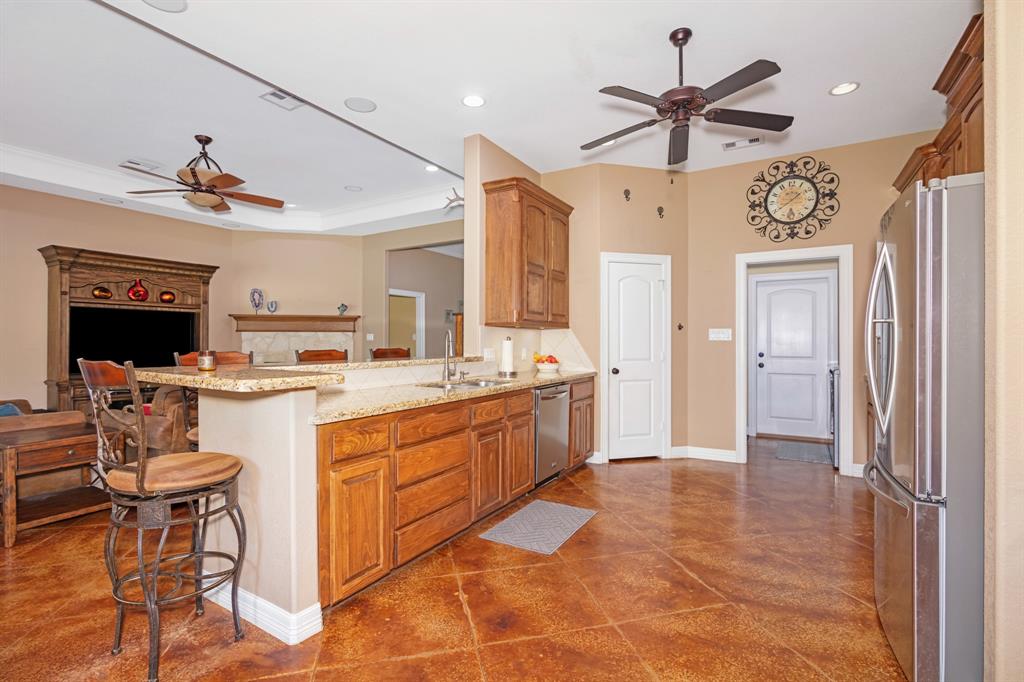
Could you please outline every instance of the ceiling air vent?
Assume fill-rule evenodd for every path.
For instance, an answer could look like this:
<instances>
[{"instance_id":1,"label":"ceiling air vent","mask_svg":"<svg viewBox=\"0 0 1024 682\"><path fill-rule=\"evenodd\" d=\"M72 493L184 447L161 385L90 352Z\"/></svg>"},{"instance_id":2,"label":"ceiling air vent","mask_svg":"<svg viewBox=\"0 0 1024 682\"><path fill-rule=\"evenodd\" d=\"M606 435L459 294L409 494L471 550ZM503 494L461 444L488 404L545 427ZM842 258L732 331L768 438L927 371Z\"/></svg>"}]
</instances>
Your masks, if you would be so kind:
<instances>
[{"instance_id":1,"label":"ceiling air vent","mask_svg":"<svg viewBox=\"0 0 1024 682\"><path fill-rule=\"evenodd\" d=\"M145 170L146 171L153 171L161 167L160 163L139 157L133 157L124 161L119 165L123 167Z\"/></svg>"},{"instance_id":2,"label":"ceiling air vent","mask_svg":"<svg viewBox=\"0 0 1024 682\"><path fill-rule=\"evenodd\" d=\"M297 109L305 104L303 101L285 91L279 89L271 91L260 96L260 98L284 109L290 111Z\"/></svg>"},{"instance_id":3,"label":"ceiling air vent","mask_svg":"<svg viewBox=\"0 0 1024 682\"><path fill-rule=\"evenodd\" d=\"M752 146L763 144L764 138L760 136L756 136L754 137L746 138L721 144L724 151L729 151Z\"/></svg>"}]
</instances>

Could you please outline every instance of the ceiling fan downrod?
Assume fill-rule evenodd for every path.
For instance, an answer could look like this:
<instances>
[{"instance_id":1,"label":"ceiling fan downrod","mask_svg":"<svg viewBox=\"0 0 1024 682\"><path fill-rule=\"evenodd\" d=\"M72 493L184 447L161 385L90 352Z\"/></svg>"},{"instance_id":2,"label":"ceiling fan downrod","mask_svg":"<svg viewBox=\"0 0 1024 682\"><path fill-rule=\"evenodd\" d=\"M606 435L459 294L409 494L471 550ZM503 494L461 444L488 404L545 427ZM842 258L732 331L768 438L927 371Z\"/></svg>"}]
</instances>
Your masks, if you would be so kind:
<instances>
[{"instance_id":1,"label":"ceiling fan downrod","mask_svg":"<svg viewBox=\"0 0 1024 682\"><path fill-rule=\"evenodd\" d=\"M686 27L682 27L672 31L669 37L671 43L678 48L678 58L679 86L685 85L684 80L684 60L683 49L692 36L692 30Z\"/></svg>"}]
</instances>

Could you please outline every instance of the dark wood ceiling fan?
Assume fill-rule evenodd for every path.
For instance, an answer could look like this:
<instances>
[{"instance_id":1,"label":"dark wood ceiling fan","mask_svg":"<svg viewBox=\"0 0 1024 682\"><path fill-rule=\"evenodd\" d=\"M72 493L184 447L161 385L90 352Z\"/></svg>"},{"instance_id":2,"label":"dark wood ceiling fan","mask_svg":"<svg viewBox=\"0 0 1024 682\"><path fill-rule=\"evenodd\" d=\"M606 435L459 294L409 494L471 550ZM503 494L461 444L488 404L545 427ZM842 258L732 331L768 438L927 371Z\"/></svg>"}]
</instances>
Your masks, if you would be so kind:
<instances>
[{"instance_id":1,"label":"dark wood ceiling fan","mask_svg":"<svg viewBox=\"0 0 1024 682\"><path fill-rule=\"evenodd\" d=\"M119 167L173 182L188 189L170 189L129 191L128 194L144 195L166 193L182 193L183 197L192 204L202 208L209 208L216 212L229 211L231 207L224 198L228 198L274 208L283 208L284 204L282 200L230 190L241 185L246 181L224 172L219 165L206 151L206 147L212 143L212 137L198 133L194 138L201 146L201 152L176 172L177 179L122 164Z\"/></svg>"},{"instance_id":2,"label":"dark wood ceiling fan","mask_svg":"<svg viewBox=\"0 0 1024 682\"><path fill-rule=\"evenodd\" d=\"M679 49L679 84L657 97L621 86L603 87L599 92L654 107L657 117L628 127L582 145L581 150L589 150L668 119L672 121L669 144L668 165L684 162L688 158L689 125L692 117L703 117L706 121L776 131L783 131L793 123L793 116L719 108L706 109L709 105L780 72L780 67L774 62L760 59L706 88L685 85L683 73L683 49L692 35L691 29L683 27L675 30L669 36L670 42Z\"/></svg>"}]
</instances>

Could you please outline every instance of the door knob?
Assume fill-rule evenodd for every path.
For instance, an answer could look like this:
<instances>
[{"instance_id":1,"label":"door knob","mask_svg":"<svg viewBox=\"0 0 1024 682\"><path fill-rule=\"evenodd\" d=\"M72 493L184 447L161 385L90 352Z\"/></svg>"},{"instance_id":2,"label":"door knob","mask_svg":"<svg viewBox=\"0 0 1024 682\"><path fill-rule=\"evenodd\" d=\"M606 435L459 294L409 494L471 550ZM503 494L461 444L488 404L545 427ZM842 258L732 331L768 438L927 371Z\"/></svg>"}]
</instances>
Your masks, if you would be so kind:
<instances>
[{"instance_id":1,"label":"door knob","mask_svg":"<svg viewBox=\"0 0 1024 682\"><path fill-rule=\"evenodd\" d=\"M618 368L612 368L610 372L614 375L620 374L618 373L620 372Z\"/></svg>"},{"instance_id":2,"label":"door knob","mask_svg":"<svg viewBox=\"0 0 1024 682\"><path fill-rule=\"evenodd\" d=\"M765 366L763 362L759 362L758 365L759 368L764 368L764 366Z\"/></svg>"},{"instance_id":3,"label":"door knob","mask_svg":"<svg viewBox=\"0 0 1024 682\"><path fill-rule=\"evenodd\" d=\"M758 356L759 358L763 358L764 356L764 352L758 352Z\"/></svg>"}]
</instances>

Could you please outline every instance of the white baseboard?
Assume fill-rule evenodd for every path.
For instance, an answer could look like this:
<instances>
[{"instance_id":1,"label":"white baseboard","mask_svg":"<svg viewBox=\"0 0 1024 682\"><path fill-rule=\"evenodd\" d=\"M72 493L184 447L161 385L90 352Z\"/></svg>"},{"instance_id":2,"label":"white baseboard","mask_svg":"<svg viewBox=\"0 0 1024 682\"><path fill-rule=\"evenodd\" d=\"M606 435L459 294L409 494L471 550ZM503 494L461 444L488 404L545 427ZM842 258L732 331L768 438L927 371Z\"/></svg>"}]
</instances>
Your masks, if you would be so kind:
<instances>
[{"instance_id":1,"label":"white baseboard","mask_svg":"<svg viewBox=\"0 0 1024 682\"><path fill-rule=\"evenodd\" d=\"M595 451L586 461L586 463L593 464L604 464L608 463L608 458L603 455L600 451Z\"/></svg>"},{"instance_id":2,"label":"white baseboard","mask_svg":"<svg viewBox=\"0 0 1024 682\"><path fill-rule=\"evenodd\" d=\"M862 463L851 463L848 467L844 467L841 462L840 474L844 476L850 476L860 478L863 476L863 469L865 465Z\"/></svg>"},{"instance_id":3,"label":"white baseboard","mask_svg":"<svg viewBox=\"0 0 1024 682\"><path fill-rule=\"evenodd\" d=\"M738 462L737 454L735 450L729 450L699 447L695 446L673 446L669 454L665 458L689 458L734 463Z\"/></svg>"},{"instance_id":4,"label":"white baseboard","mask_svg":"<svg viewBox=\"0 0 1024 682\"><path fill-rule=\"evenodd\" d=\"M323 629L322 610L318 602L297 613L292 613L241 588L239 588L239 614L242 619L289 645L299 644ZM230 611L231 609L231 583L229 582L205 594L210 601Z\"/></svg>"}]
</instances>

